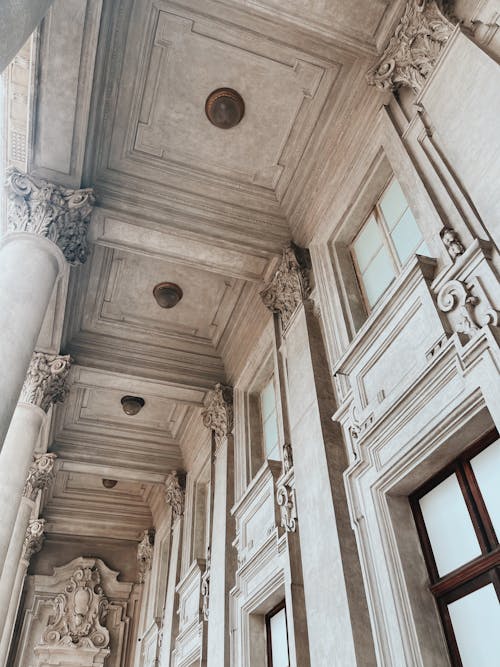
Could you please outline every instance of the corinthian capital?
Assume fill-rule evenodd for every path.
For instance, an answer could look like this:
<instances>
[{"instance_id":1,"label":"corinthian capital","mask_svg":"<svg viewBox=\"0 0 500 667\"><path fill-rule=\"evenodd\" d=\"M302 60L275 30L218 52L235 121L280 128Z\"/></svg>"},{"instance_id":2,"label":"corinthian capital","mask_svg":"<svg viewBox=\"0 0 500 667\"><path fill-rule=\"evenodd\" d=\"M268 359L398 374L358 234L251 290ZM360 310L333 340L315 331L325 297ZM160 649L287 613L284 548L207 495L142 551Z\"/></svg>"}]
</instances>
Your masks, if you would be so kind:
<instances>
[{"instance_id":1,"label":"corinthian capital","mask_svg":"<svg viewBox=\"0 0 500 667\"><path fill-rule=\"evenodd\" d=\"M272 280L261 293L263 304L274 313L279 314L284 328L288 325L291 317L300 303L309 296L311 290L309 282L310 258L307 250L290 243L283 249L281 261Z\"/></svg>"},{"instance_id":2,"label":"corinthian capital","mask_svg":"<svg viewBox=\"0 0 500 667\"><path fill-rule=\"evenodd\" d=\"M42 547L44 539L45 520L43 519L30 520L26 533L24 541L24 547L23 558L28 562L34 554L40 551Z\"/></svg>"},{"instance_id":3,"label":"corinthian capital","mask_svg":"<svg viewBox=\"0 0 500 667\"><path fill-rule=\"evenodd\" d=\"M184 511L185 493L185 474L172 471L167 477L165 483L165 497L167 504L171 505L172 515L172 523L179 517L183 515Z\"/></svg>"},{"instance_id":4,"label":"corinthian capital","mask_svg":"<svg viewBox=\"0 0 500 667\"><path fill-rule=\"evenodd\" d=\"M36 405L46 411L54 403L63 401L67 391L66 382L67 376L70 368L71 360L70 356L55 355L38 352L34 352L20 395L19 401L25 403L30 403Z\"/></svg>"},{"instance_id":5,"label":"corinthian capital","mask_svg":"<svg viewBox=\"0 0 500 667\"><path fill-rule=\"evenodd\" d=\"M54 466L57 455L52 453L46 453L35 456L34 461L30 467L23 493L24 496L34 501L39 490L45 489L53 480L55 476Z\"/></svg>"},{"instance_id":6,"label":"corinthian capital","mask_svg":"<svg viewBox=\"0 0 500 667\"><path fill-rule=\"evenodd\" d=\"M142 541L138 544L137 555L139 578L138 583L144 583L147 572L151 569L154 549L154 537L155 533L153 529L144 530Z\"/></svg>"},{"instance_id":7,"label":"corinthian capital","mask_svg":"<svg viewBox=\"0 0 500 667\"><path fill-rule=\"evenodd\" d=\"M68 262L73 264L86 262L88 254L87 231L95 199L91 189L74 190L58 186L41 179L36 179L11 168L7 173L8 205L8 223L9 231L21 231L41 235L51 240L59 246Z\"/></svg>"},{"instance_id":8,"label":"corinthian capital","mask_svg":"<svg viewBox=\"0 0 500 667\"><path fill-rule=\"evenodd\" d=\"M386 91L392 91L402 86L410 87L417 95L421 90L426 80L434 68L443 48L455 28L442 11L444 0L408 0L403 16L393 36L383 54L377 63L367 74L368 83Z\"/></svg>"},{"instance_id":9,"label":"corinthian capital","mask_svg":"<svg viewBox=\"0 0 500 667\"><path fill-rule=\"evenodd\" d=\"M233 428L233 391L232 387L217 383L214 388L207 396L206 407L202 414L203 424L214 432L217 444L231 433Z\"/></svg>"}]
</instances>

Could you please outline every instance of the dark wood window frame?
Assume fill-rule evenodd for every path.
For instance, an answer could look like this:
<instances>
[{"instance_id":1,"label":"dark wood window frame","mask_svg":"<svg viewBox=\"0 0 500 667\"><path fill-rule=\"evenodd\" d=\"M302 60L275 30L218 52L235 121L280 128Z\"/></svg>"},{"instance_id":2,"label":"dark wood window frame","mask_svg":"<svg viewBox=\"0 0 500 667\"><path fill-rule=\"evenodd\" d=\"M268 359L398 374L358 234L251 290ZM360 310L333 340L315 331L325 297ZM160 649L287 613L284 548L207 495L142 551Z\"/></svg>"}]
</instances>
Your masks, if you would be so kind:
<instances>
[{"instance_id":1,"label":"dark wood window frame","mask_svg":"<svg viewBox=\"0 0 500 667\"><path fill-rule=\"evenodd\" d=\"M284 599L269 612L265 616L266 637L267 647L267 667L273 667L272 652L271 623L271 619L279 612L285 608L285 620L287 636L287 640L288 662L290 663L289 653L288 634L288 623L286 609L286 603Z\"/></svg>"},{"instance_id":2,"label":"dark wood window frame","mask_svg":"<svg viewBox=\"0 0 500 667\"><path fill-rule=\"evenodd\" d=\"M489 583L493 584L500 602L500 545L473 471L469 461L498 439L498 433L495 429L475 443L456 459L415 491L409 499L430 578L430 590L434 596L441 616L453 667L463 667L448 610L447 605L481 588ZM419 500L454 472L457 478L481 549L481 555L443 576L439 575L420 506Z\"/></svg>"}]
</instances>

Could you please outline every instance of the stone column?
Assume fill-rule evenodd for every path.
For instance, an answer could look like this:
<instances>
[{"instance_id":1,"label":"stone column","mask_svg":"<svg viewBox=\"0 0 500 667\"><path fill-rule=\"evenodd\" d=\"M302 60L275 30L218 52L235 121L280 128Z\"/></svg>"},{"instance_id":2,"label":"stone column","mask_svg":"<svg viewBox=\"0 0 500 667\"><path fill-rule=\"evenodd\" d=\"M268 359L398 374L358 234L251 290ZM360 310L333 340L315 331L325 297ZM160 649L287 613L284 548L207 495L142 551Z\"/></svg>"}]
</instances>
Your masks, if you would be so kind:
<instances>
[{"instance_id":1,"label":"stone column","mask_svg":"<svg viewBox=\"0 0 500 667\"><path fill-rule=\"evenodd\" d=\"M230 511L234 503L234 451L233 424L233 388L218 383L207 398L206 408L203 413L203 424L212 430L213 474L212 481L213 505L211 509L211 522L210 557L207 563L207 571L203 578L204 615L208 620L207 656L207 667L229 667L230 657L229 602L229 591L235 582L236 554L232 545L235 535L235 523Z\"/></svg>"},{"instance_id":2,"label":"stone column","mask_svg":"<svg viewBox=\"0 0 500 667\"><path fill-rule=\"evenodd\" d=\"M170 667L172 652L178 632L179 623L177 587L180 577L184 508L185 504L185 474L174 471L169 474L166 481L165 492L166 501L171 507L171 527L172 532L168 578L159 651L159 667Z\"/></svg>"},{"instance_id":3,"label":"stone column","mask_svg":"<svg viewBox=\"0 0 500 667\"><path fill-rule=\"evenodd\" d=\"M376 663L357 549L349 518L343 476L348 461L340 429L330 420L335 408L335 399L319 324L309 297L311 291L309 281L310 263L308 252L291 244L284 249L282 261L272 281L262 293L264 303L277 317L280 330L283 383L286 394L293 460L285 450L284 474L278 482L278 501L281 506L283 526L292 534L298 527L311 667L351 667Z\"/></svg>"},{"instance_id":4,"label":"stone column","mask_svg":"<svg viewBox=\"0 0 500 667\"><path fill-rule=\"evenodd\" d=\"M91 190L71 190L32 178L11 168L8 173L8 232L0 241L0 366L2 370L0 377L0 447L6 435L43 322L47 308L57 280L64 270L66 262L73 264L86 261L88 252L86 235L94 200Z\"/></svg>"},{"instance_id":5,"label":"stone column","mask_svg":"<svg viewBox=\"0 0 500 667\"><path fill-rule=\"evenodd\" d=\"M2 510L2 519L0 523L0 571L2 573L24 487L41 428L46 416L46 412L53 403L63 400L66 392L66 381L70 365L70 357L36 352L33 356L3 448L0 454L0 506Z\"/></svg>"},{"instance_id":6,"label":"stone column","mask_svg":"<svg viewBox=\"0 0 500 667\"><path fill-rule=\"evenodd\" d=\"M31 556L39 551L43 545L45 519L36 519L30 520L33 502L25 496L22 501L20 511L13 535L13 539L16 544L20 543L20 549L15 553L9 549L8 562L12 561L12 575L0 581L0 628L3 628L0 640L0 667L6 667L10 646L24 581ZM17 540L18 534L22 538Z\"/></svg>"},{"instance_id":7,"label":"stone column","mask_svg":"<svg viewBox=\"0 0 500 667\"><path fill-rule=\"evenodd\" d=\"M53 2L53 0L12 0L0 3L0 74L6 68L22 47L28 38L42 20Z\"/></svg>"}]
</instances>

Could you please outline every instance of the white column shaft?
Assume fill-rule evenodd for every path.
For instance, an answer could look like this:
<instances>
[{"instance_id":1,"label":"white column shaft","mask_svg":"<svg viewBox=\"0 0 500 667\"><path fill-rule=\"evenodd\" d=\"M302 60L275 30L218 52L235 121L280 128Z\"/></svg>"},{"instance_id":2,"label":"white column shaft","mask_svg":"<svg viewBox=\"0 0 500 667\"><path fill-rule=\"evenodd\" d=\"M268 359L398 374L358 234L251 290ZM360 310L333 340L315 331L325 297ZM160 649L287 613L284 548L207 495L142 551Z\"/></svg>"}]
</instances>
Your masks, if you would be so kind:
<instances>
[{"instance_id":1,"label":"white column shaft","mask_svg":"<svg viewBox=\"0 0 500 667\"><path fill-rule=\"evenodd\" d=\"M19 403L14 413L4 446L0 454L0 509L1 513L0 530L0 571L3 577L3 570L22 496L24 487L42 424L47 414L39 407L29 404Z\"/></svg>"},{"instance_id":2,"label":"white column shaft","mask_svg":"<svg viewBox=\"0 0 500 667\"><path fill-rule=\"evenodd\" d=\"M0 447L5 438L36 344L46 311L64 258L59 248L49 240L30 233L14 233L6 236L0 248L0 395Z\"/></svg>"}]
</instances>

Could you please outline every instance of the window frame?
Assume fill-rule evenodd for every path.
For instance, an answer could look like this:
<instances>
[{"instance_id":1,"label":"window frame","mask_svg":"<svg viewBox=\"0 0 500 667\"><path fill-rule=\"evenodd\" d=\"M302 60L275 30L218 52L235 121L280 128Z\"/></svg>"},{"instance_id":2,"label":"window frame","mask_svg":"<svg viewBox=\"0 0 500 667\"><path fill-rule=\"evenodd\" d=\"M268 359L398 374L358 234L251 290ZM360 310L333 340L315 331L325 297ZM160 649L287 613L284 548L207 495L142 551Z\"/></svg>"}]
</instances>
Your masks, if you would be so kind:
<instances>
[{"instance_id":1,"label":"window frame","mask_svg":"<svg viewBox=\"0 0 500 667\"><path fill-rule=\"evenodd\" d=\"M409 497L410 504L430 580L429 590L433 595L439 610L453 667L463 667L459 652L447 605L468 595L492 582L500 602L500 537L496 534L470 462L475 456L499 439L498 431L494 429L482 437L451 462L414 491ZM452 474L456 475L482 554L442 576L439 575L419 500Z\"/></svg>"},{"instance_id":2,"label":"window frame","mask_svg":"<svg viewBox=\"0 0 500 667\"><path fill-rule=\"evenodd\" d=\"M285 621L287 645L288 661L289 667L290 667L290 654L288 632L288 619L285 599L284 599L270 610L265 616L266 639L267 657L267 667L273 667L272 650L272 644L271 621L272 618L283 609L285 610Z\"/></svg>"}]
</instances>

